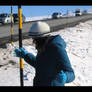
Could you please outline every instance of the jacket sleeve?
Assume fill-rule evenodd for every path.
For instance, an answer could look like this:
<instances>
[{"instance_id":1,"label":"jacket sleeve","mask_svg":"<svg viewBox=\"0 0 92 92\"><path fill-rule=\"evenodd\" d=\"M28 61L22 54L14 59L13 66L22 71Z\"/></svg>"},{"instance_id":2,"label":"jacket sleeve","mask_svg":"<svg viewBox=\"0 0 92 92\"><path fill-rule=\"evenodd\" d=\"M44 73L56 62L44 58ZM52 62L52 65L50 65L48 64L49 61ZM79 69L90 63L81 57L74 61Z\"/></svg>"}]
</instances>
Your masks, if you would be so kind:
<instances>
[{"instance_id":1,"label":"jacket sleeve","mask_svg":"<svg viewBox=\"0 0 92 92\"><path fill-rule=\"evenodd\" d=\"M57 64L57 68L61 71L63 70L64 72L67 76L67 78L66 83L71 82L75 79L75 77L74 70L73 70L69 59L66 51L64 47L60 45L58 45L57 47L56 45L57 55L57 62L58 60Z\"/></svg>"},{"instance_id":2,"label":"jacket sleeve","mask_svg":"<svg viewBox=\"0 0 92 92\"><path fill-rule=\"evenodd\" d=\"M26 62L34 67L35 67L36 63L36 56L35 56L31 53L29 53L25 55L24 59Z\"/></svg>"}]
</instances>

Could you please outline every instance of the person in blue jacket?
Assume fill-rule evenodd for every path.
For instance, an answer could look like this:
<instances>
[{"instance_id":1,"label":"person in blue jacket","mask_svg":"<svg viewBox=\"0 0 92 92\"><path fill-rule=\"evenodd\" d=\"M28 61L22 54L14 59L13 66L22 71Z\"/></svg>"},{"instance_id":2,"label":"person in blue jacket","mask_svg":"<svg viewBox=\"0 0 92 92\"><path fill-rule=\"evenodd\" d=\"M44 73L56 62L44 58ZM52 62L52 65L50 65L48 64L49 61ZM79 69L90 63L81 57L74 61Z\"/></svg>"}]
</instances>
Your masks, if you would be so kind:
<instances>
[{"instance_id":1,"label":"person in blue jacket","mask_svg":"<svg viewBox=\"0 0 92 92\"><path fill-rule=\"evenodd\" d=\"M35 44L38 51L37 56L34 56L31 52L31 50L29 54L24 48L22 48L18 49L20 48L15 49L15 53L17 57L23 57L26 62L34 67L36 71L36 74L34 78L34 84L32 85L37 86L65 86L65 82L66 83L72 82L75 78L75 76L74 71L72 67L66 51L65 48L66 48L66 44L65 42L60 35L50 35L50 28L48 24L44 22L37 22L33 24L29 31L29 35L32 36L33 40L33 41Z\"/></svg>"}]
</instances>

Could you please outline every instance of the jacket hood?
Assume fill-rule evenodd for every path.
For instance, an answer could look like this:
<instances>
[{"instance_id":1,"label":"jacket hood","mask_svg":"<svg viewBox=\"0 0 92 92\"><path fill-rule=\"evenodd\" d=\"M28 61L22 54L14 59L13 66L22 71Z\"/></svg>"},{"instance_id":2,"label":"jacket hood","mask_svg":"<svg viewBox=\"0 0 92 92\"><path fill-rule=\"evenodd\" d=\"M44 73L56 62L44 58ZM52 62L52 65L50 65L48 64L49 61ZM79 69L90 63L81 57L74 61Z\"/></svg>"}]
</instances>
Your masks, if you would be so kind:
<instances>
[{"instance_id":1,"label":"jacket hood","mask_svg":"<svg viewBox=\"0 0 92 92\"><path fill-rule=\"evenodd\" d=\"M62 46L65 48L66 48L66 44L62 37L59 35L55 36L54 35L52 42L51 40L51 44L56 45L60 44Z\"/></svg>"}]
</instances>

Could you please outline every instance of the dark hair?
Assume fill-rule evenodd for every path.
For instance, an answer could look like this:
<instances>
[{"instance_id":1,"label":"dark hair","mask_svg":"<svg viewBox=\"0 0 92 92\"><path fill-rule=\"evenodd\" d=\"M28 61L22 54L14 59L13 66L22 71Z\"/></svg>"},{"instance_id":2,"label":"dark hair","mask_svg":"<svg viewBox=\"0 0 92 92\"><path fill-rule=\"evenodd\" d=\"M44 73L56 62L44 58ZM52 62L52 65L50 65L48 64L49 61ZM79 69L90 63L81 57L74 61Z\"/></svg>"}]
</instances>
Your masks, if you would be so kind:
<instances>
[{"instance_id":1,"label":"dark hair","mask_svg":"<svg viewBox=\"0 0 92 92\"><path fill-rule=\"evenodd\" d=\"M43 44L46 39L45 37L43 38L34 38L33 41L35 44Z\"/></svg>"},{"instance_id":2,"label":"dark hair","mask_svg":"<svg viewBox=\"0 0 92 92\"><path fill-rule=\"evenodd\" d=\"M33 39L33 43L35 43L37 51L38 50L40 49L40 50L44 48L45 48L46 44L47 46L48 40L51 38L47 36L46 37L42 37L36 38Z\"/></svg>"}]
</instances>

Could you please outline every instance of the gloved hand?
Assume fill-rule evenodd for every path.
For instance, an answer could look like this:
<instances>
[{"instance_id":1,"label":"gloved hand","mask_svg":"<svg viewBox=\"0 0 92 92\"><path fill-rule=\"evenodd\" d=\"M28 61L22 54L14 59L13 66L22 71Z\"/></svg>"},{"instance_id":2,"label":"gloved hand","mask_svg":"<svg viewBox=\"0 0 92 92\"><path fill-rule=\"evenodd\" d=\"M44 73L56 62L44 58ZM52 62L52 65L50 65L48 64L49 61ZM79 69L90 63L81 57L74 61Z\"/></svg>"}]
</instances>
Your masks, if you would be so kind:
<instances>
[{"instance_id":1,"label":"gloved hand","mask_svg":"<svg viewBox=\"0 0 92 92\"><path fill-rule=\"evenodd\" d=\"M60 75L61 79L61 82L65 84L67 79L67 75L63 72L65 71L61 71Z\"/></svg>"},{"instance_id":2,"label":"gloved hand","mask_svg":"<svg viewBox=\"0 0 92 92\"><path fill-rule=\"evenodd\" d=\"M52 81L52 86L64 86L66 82L67 78L67 75L63 72L65 71L61 71L60 73L56 75L56 79Z\"/></svg>"},{"instance_id":3,"label":"gloved hand","mask_svg":"<svg viewBox=\"0 0 92 92\"><path fill-rule=\"evenodd\" d=\"M24 58L24 57L28 52L23 48L17 48L14 50L14 54L17 58L18 57Z\"/></svg>"}]
</instances>

